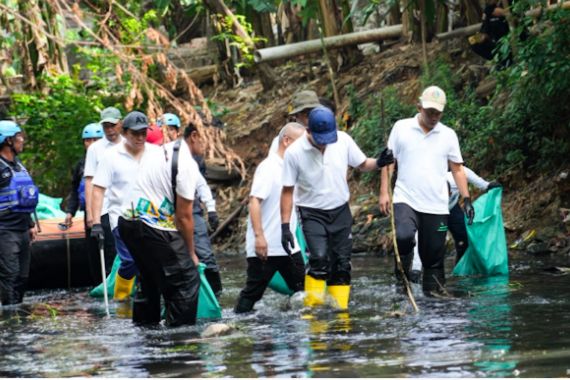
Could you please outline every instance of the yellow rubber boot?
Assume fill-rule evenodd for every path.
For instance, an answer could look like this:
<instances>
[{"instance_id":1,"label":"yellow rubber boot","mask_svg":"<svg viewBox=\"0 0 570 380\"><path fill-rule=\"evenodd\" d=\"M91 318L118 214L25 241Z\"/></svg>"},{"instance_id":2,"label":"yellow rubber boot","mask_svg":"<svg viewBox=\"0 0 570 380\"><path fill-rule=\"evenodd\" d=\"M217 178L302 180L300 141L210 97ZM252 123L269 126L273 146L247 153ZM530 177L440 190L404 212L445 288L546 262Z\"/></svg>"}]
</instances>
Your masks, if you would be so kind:
<instances>
[{"instance_id":1,"label":"yellow rubber boot","mask_svg":"<svg viewBox=\"0 0 570 380\"><path fill-rule=\"evenodd\" d=\"M304 302L305 306L311 307L321 305L324 303L326 280L320 280L316 279L309 275L305 275L305 292L306 294Z\"/></svg>"},{"instance_id":2,"label":"yellow rubber boot","mask_svg":"<svg viewBox=\"0 0 570 380\"><path fill-rule=\"evenodd\" d=\"M348 304L350 292L350 285L330 285L327 287L327 291L336 302L337 305L340 310L348 310Z\"/></svg>"},{"instance_id":3,"label":"yellow rubber boot","mask_svg":"<svg viewBox=\"0 0 570 380\"><path fill-rule=\"evenodd\" d=\"M135 280L135 275L130 279L126 279L122 277L117 273L115 278L114 295L113 299L118 301L127 300L131 295Z\"/></svg>"}]
</instances>

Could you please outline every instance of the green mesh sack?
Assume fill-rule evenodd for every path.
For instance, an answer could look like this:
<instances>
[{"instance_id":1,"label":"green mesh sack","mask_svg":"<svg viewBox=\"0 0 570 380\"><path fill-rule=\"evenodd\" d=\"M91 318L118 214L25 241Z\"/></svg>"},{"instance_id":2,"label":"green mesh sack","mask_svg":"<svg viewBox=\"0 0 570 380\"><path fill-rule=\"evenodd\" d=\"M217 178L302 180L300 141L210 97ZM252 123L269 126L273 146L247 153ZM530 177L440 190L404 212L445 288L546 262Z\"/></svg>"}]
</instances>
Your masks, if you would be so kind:
<instances>
[{"instance_id":1,"label":"green mesh sack","mask_svg":"<svg viewBox=\"0 0 570 380\"><path fill-rule=\"evenodd\" d=\"M271 289L279 293L287 295L292 295L293 291L289 288L285 281L279 272L276 272L272 278L268 286ZM306 243L300 225L297 225L295 233L300 247L303 260L305 264L307 263L306 250Z\"/></svg>"},{"instance_id":2,"label":"green mesh sack","mask_svg":"<svg viewBox=\"0 0 570 380\"><path fill-rule=\"evenodd\" d=\"M467 229L469 245L463 257L457 264L453 271L454 275L462 276L467 275L504 275L508 274L508 255L501 208L502 188L498 187L490 190L478 198L473 204L475 211L475 218L472 225L466 225Z\"/></svg>"}]
</instances>

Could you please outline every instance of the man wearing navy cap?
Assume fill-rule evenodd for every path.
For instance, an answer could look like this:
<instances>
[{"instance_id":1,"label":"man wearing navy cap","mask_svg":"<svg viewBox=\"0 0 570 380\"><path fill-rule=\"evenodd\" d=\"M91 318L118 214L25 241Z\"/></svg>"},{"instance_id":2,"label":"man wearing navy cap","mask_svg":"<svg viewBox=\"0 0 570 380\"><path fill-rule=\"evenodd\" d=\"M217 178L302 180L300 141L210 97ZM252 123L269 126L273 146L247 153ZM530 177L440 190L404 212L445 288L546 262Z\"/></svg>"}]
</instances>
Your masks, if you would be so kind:
<instances>
[{"instance_id":1,"label":"man wearing navy cap","mask_svg":"<svg viewBox=\"0 0 570 380\"><path fill-rule=\"evenodd\" d=\"M347 309L351 283L352 217L348 202L350 197L347 179L347 171L349 166L365 172L375 170L394 161L386 150L379 159L367 158L349 135L337 129L335 117L331 110L319 105L309 113L307 133L296 140L287 150L284 157L283 188L281 198L282 244L285 250L289 253L294 245L288 222L292 211L293 197L298 208L304 235L310 252L308 273L305 279L305 306L315 306L323 303L325 294L325 285L328 292L336 301L340 309Z\"/></svg>"}]
</instances>

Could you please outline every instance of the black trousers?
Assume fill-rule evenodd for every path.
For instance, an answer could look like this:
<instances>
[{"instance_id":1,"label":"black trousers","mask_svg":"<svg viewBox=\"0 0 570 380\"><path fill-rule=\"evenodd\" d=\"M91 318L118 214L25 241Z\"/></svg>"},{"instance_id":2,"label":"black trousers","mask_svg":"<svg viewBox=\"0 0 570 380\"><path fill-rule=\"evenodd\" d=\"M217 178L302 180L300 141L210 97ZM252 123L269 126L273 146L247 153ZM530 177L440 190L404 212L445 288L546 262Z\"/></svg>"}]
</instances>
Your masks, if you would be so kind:
<instances>
[{"instance_id":1,"label":"black trousers","mask_svg":"<svg viewBox=\"0 0 570 380\"><path fill-rule=\"evenodd\" d=\"M22 303L29 275L31 255L30 244L29 231L20 231L0 230L0 300L2 305L18 304Z\"/></svg>"},{"instance_id":2,"label":"black trousers","mask_svg":"<svg viewBox=\"0 0 570 380\"><path fill-rule=\"evenodd\" d=\"M394 213L396 228L396 238L401 260L403 265L406 276L409 276L410 267L413 260L414 248L416 243L415 238L416 230L418 234L418 251L424 269L423 282L424 290L432 290L438 286L434 281L433 276L443 285L445 279L444 274L445 241L448 228L448 215L429 214L416 211L406 204L397 202L394 206ZM397 267L395 272L398 274Z\"/></svg>"},{"instance_id":3,"label":"black trousers","mask_svg":"<svg viewBox=\"0 0 570 380\"><path fill-rule=\"evenodd\" d=\"M118 229L140 272L140 285L137 289L137 293L133 307L133 321L139 323L159 323L161 314L160 299L161 294L165 300L166 312L166 325L175 326L186 324L195 324L197 311L200 280L198 272L190 256L185 242L180 233L176 231L164 231L153 228L140 221L132 221L119 217Z\"/></svg>"},{"instance_id":4,"label":"black trousers","mask_svg":"<svg viewBox=\"0 0 570 380\"><path fill-rule=\"evenodd\" d=\"M466 251L468 247L468 240L467 229L466 229L464 213L458 203L450 211L449 220L448 224L449 230L454 240L455 247L456 251L456 263L460 260Z\"/></svg>"},{"instance_id":5,"label":"black trousers","mask_svg":"<svg viewBox=\"0 0 570 380\"><path fill-rule=\"evenodd\" d=\"M322 210L304 207L299 207L299 212L302 228L309 252L309 265L308 274L316 279L326 280L328 285L347 285L351 283L352 224L353 220L348 203L331 210Z\"/></svg>"},{"instance_id":6,"label":"black trousers","mask_svg":"<svg viewBox=\"0 0 570 380\"><path fill-rule=\"evenodd\" d=\"M97 239L91 237L91 228L88 228L84 220L85 234L85 248L89 263L90 270L90 274L94 282L97 283L101 281L101 268L99 250ZM115 239L110 226L109 214L101 215L101 222L104 233L104 246L105 268L107 276L110 272L116 255Z\"/></svg>"},{"instance_id":7,"label":"black trousers","mask_svg":"<svg viewBox=\"0 0 570 380\"><path fill-rule=\"evenodd\" d=\"M303 290L304 284L305 267L301 253L297 252L289 256L278 256L268 257L267 261L263 262L257 257L251 257L247 258L247 279L245 288L240 293L236 308L236 312L246 312L252 310L254 304L261 299L269 283L276 272L279 272L290 289L295 292Z\"/></svg>"}]
</instances>

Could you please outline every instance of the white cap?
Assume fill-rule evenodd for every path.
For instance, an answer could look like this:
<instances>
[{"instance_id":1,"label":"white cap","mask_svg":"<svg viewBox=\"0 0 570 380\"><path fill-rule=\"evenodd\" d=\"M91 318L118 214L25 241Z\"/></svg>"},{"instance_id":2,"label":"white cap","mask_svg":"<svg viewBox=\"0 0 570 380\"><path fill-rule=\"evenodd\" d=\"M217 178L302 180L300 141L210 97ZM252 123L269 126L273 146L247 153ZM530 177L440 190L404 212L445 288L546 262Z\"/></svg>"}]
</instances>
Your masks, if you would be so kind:
<instances>
[{"instance_id":1,"label":"white cap","mask_svg":"<svg viewBox=\"0 0 570 380\"><path fill-rule=\"evenodd\" d=\"M443 90L436 86L430 86L424 90L420 98L419 99L421 103L422 108L427 109L431 108L435 109L440 112L443 112L444 108L446 104L446 96Z\"/></svg>"}]
</instances>

